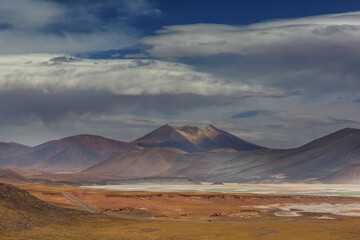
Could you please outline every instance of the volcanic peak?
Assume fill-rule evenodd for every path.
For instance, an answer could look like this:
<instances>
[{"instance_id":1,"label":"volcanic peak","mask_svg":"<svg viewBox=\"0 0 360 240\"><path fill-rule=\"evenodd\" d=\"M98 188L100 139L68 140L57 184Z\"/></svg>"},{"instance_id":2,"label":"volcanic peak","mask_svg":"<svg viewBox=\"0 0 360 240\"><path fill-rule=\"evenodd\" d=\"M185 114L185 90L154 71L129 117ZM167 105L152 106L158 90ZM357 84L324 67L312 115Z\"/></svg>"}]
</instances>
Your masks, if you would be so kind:
<instances>
[{"instance_id":1,"label":"volcanic peak","mask_svg":"<svg viewBox=\"0 0 360 240\"><path fill-rule=\"evenodd\" d=\"M218 129L211 125L209 125L201 129L195 126L187 125L179 128L175 128L176 131L185 137L185 138L193 143L197 143L202 140L200 139L209 138L214 139L220 132Z\"/></svg>"}]
</instances>

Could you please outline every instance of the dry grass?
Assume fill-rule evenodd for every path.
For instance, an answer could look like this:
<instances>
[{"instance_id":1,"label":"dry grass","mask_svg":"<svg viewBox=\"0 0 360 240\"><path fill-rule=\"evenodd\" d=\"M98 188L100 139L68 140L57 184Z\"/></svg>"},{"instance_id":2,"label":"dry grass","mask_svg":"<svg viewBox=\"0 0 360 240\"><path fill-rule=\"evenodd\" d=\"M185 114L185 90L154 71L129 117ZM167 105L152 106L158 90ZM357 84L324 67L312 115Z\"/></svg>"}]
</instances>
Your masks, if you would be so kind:
<instances>
[{"instance_id":1,"label":"dry grass","mask_svg":"<svg viewBox=\"0 0 360 240\"><path fill-rule=\"evenodd\" d=\"M50 225L43 227L37 227L26 231L2 233L0 239L62 239L66 240L75 239L142 239L359 239L360 235L360 230L358 226L350 225L322 225L312 224L311 220L294 221L290 219L282 223L274 224L259 222L231 223L218 223L212 222L208 223L180 222L140 221L120 220L122 219L100 216L90 216L86 217L80 217L70 225ZM353 220L342 220L341 224L353 224ZM267 219L262 219L266 222Z\"/></svg>"}]
</instances>

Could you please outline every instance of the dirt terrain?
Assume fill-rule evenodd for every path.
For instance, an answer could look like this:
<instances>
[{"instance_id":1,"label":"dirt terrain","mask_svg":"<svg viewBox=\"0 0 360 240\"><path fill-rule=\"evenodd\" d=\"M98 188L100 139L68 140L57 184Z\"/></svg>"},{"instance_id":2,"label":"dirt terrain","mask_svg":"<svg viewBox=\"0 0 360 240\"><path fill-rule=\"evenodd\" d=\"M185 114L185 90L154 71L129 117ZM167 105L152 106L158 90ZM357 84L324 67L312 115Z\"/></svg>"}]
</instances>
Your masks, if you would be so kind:
<instances>
[{"instance_id":1,"label":"dirt terrain","mask_svg":"<svg viewBox=\"0 0 360 240\"><path fill-rule=\"evenodd\" d=\"M0 239L174 239L359 239L360 233L360 217L327 210L333 206L342 207L347 211L357 213L360 205L360 198L344 197L308 196L242 193L238 194L183 192L106 191L67 186L27 184L17 184L22 190L10 189L21 193L10 196L26 196L28 206L14 210L16 204L21 205L21 201L11 206L0 201L0 211L2 216L11 210L12 217L17 220L10 225L1 217ZM38 206L51 209L45 220L33 214ZM19 231L25 222L27 227ZM60 221L56 221L57 215L61 216ZM25 209L36 209L29 212ZM9 227L13 225L19 226L15 228ZM320 209L325 212L316 212Z\"/></svg>"},{"instance_id":2,"label":"dirt terrain","mask_svg":"<svg viewBox=\"0 0 360 240\"><path fill-rule=\"evenodd\" d=\"M322 196L291 195L259 194L244 193L238 194L214 193L182 192L155 192L133 191L112 191L88 189L73 187L30 185L24 185L23 188L27 189L30 193L43 200L64 206L72 207L82 209L82 205L75 201L75 199L87 204L97 211L104 213L118 213L124 215L129 215L157 219L185 219L230 220L235 221L250 218L261 218L267 215L273 216L284 215L295 215L301 211L301 215L319 215L318 218L324 215L353 216L360 216L358 209L360 208L360 198L348 197ZM316 207L312 208L308 206L322 206L321 211L316 212Z\"/></svg>"}]
</instances>

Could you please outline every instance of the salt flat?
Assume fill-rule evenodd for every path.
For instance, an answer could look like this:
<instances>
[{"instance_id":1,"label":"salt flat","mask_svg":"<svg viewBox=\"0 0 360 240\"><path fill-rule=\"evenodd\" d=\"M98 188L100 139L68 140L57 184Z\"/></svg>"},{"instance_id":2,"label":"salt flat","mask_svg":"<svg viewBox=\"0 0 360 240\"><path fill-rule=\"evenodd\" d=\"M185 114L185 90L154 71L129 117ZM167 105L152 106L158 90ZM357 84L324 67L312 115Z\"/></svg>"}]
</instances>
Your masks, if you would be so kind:
<instances>
[{"instance_id":1,"label":"salt flat","mask_svg":"<svg viewBox=\"0 0 360 240\"><path fill-rule=\"evenodd\" d=\"M110 185L88 186L83 186L83 188L110 190L137 191L171 192L191 191L200 192L210 192L233 193L245 193L268 194L283 194L306 195L336 196L360 197L360 185L342 184L295 184L291 183L279 184L249 184L227 183L220 185L214 185L210 183L202 183L202 185L163 185L149 184L143 185Z\"/></svg>"}]
</instances>

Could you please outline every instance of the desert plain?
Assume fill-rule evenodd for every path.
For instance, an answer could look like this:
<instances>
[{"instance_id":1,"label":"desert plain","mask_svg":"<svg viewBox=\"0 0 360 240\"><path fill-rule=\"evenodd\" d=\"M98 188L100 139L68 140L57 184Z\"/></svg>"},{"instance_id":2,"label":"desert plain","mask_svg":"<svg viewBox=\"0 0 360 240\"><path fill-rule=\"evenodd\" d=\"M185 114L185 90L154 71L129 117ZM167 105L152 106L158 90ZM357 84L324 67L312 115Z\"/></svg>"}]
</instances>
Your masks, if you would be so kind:
<instances>
[{"instance_id":1,"label":"desert plain","mask_svg":"<svg viewBox=\"0 0 360 240\"><path fill-rule=\"evenodd\" d=\"M0 225L0 239L166 239L341 239L360 239L360 198L346 195L351 195L358 190L356 185L307 184L232 184L214 185L207 183L200 185L123 185L102 187L98 186L94 187L84 186L77 187L64 185L32 184L16 184L18 188L26 191L37 198L56 207L72 211L60 217L55 213L54 218L46 221L23 211L19 216L20 210L2 207L1 212L3 216ZM51 218L51 213L46 216Z\"/></svg>"}]
</instances>

